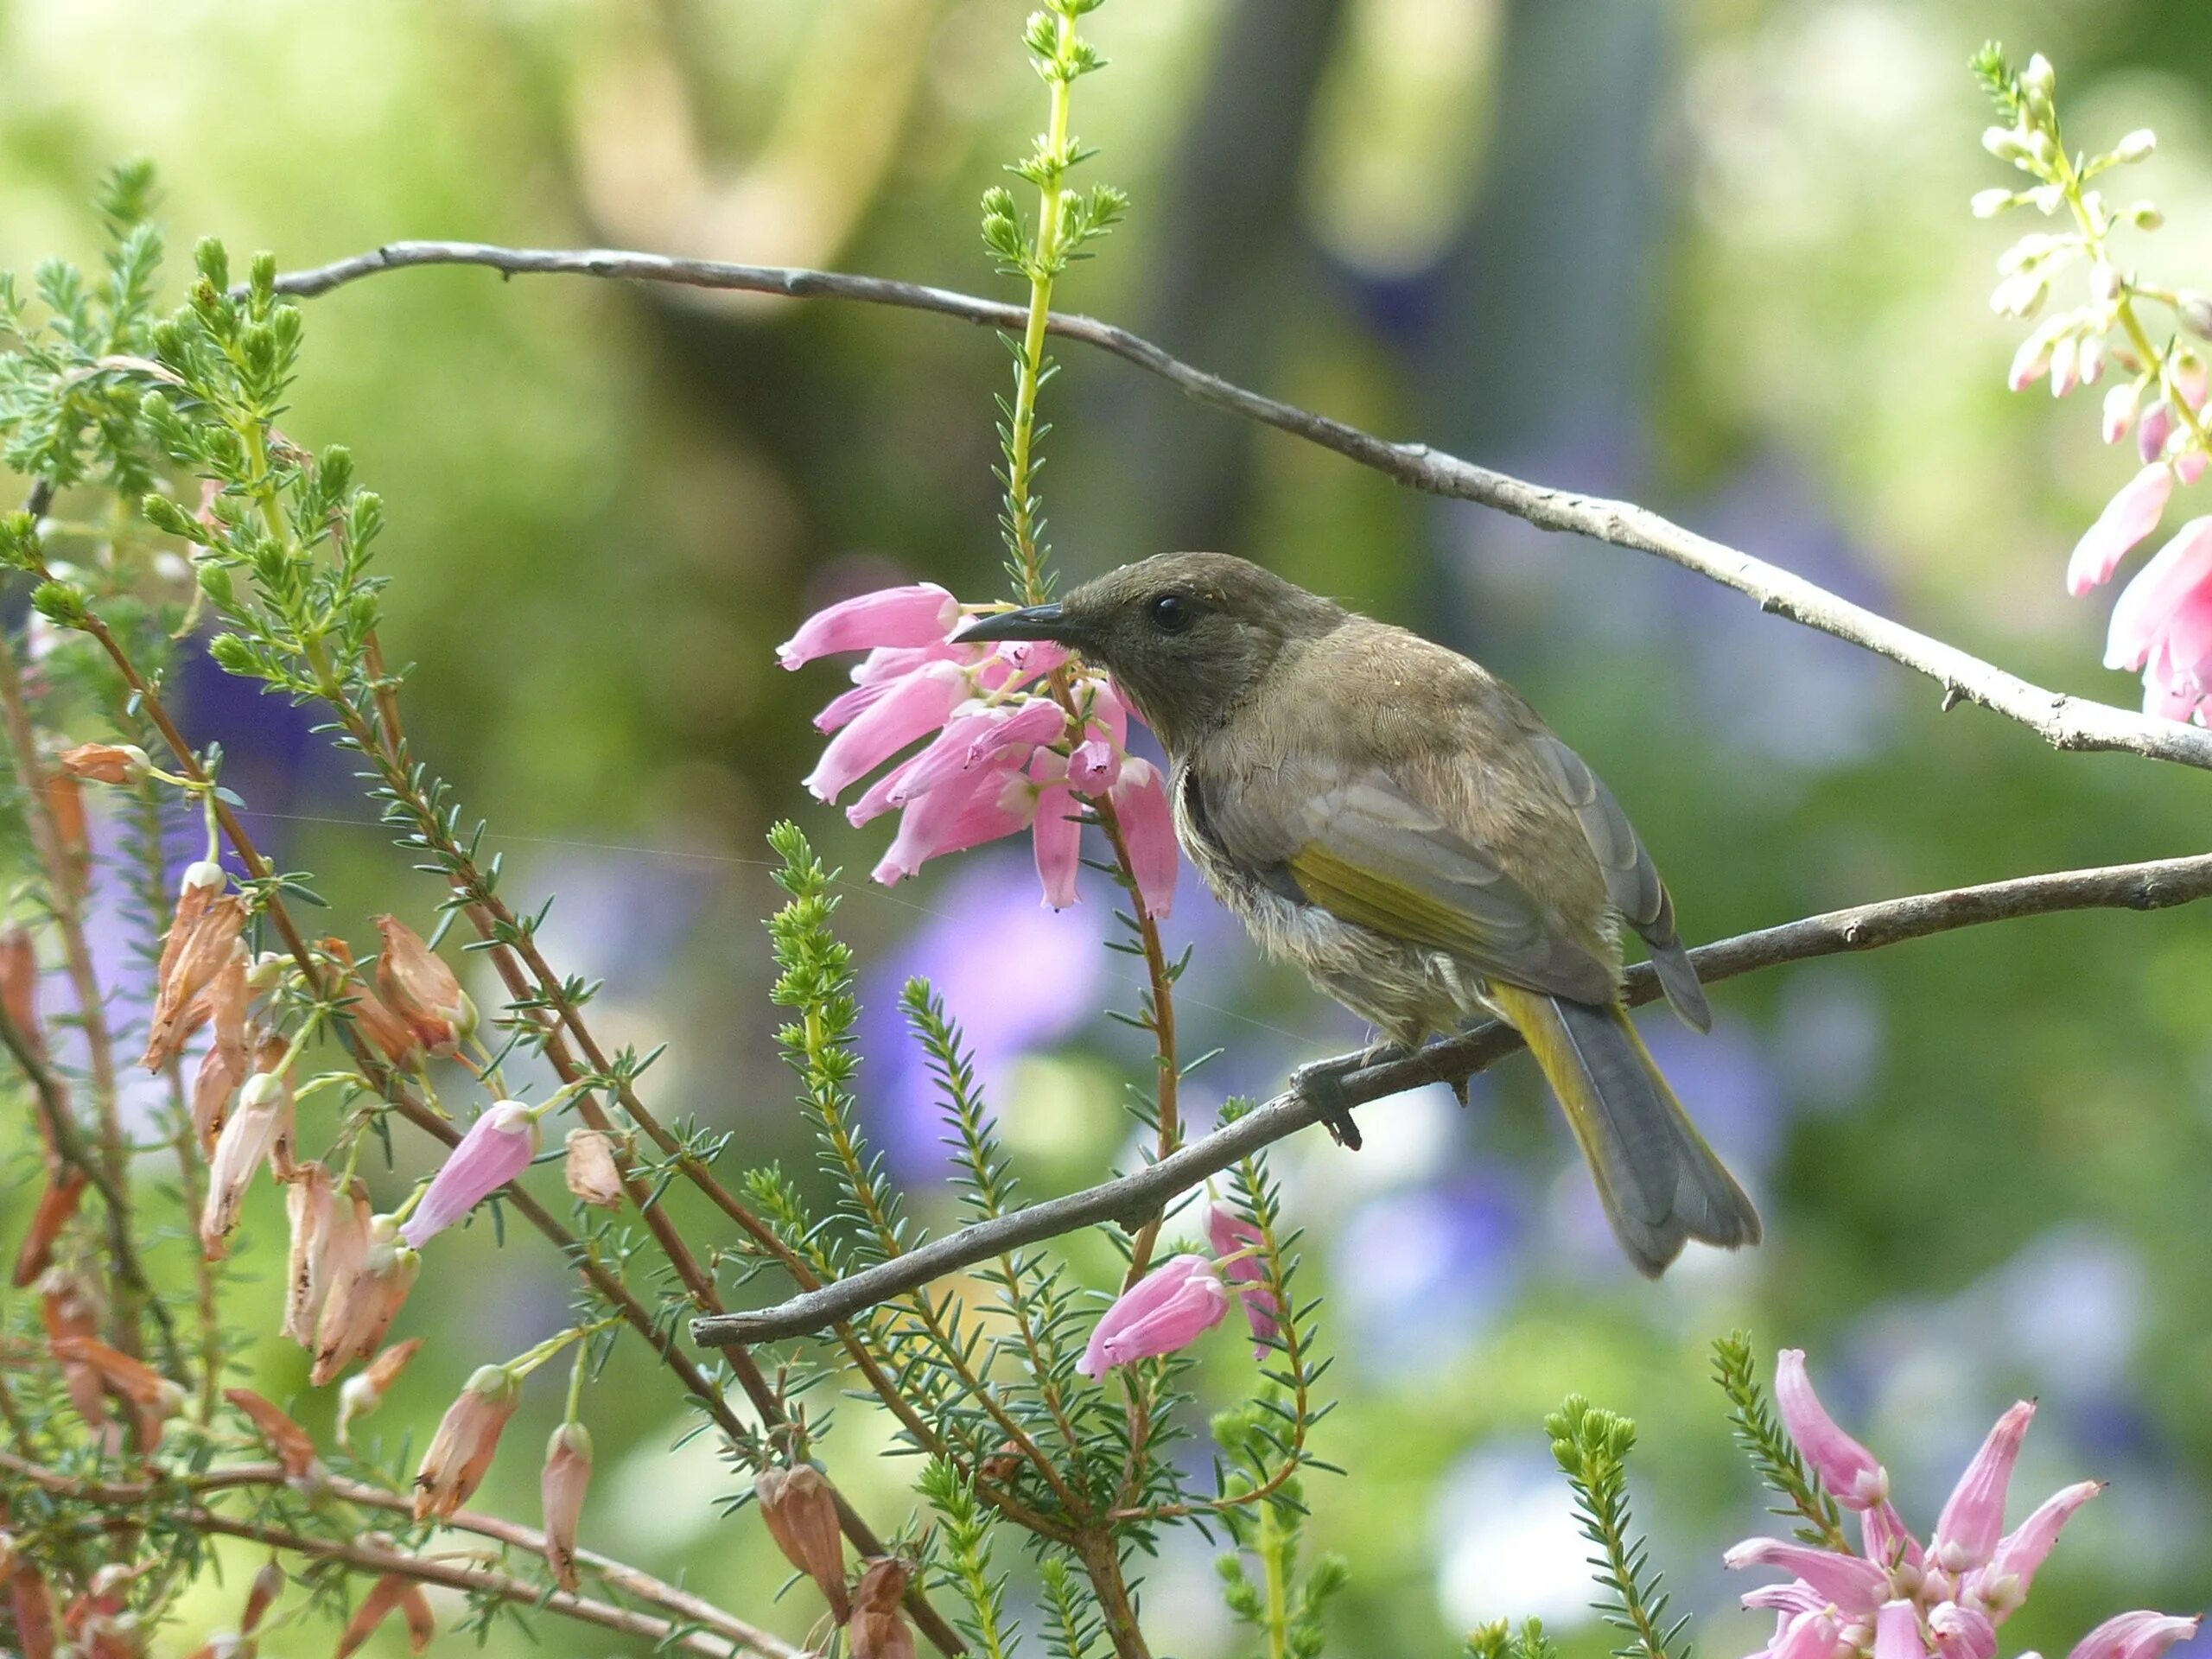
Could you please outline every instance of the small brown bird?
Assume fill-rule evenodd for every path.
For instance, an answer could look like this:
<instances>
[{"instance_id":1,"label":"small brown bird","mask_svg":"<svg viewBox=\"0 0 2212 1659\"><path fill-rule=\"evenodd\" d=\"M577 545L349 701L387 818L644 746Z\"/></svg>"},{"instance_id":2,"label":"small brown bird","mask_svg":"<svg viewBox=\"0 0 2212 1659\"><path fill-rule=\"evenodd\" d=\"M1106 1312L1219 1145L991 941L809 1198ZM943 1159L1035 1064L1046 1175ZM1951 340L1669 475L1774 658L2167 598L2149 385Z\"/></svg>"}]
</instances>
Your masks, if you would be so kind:
<instances>
[{"instance_id":1,"label":"small brown bird","mask_svg":"<svg viewBox=\"0 0 2212 1659\"><path fill-rule=\"evenodd\" d=\"M1510 1021L1525 1039L1575 1131L1618 1237L1638 1271L1656 1277L1693 1237L1730 1249L1759 1241L1762 1225L1751 1203L1690 1122L1642 1043L1620 1001L1623 922L1642 937L1675 1013L1701 1031L1712 1017L1655 865L1611 792L1510 685L1471 660L1407 631L1362 617L1238 557L1192 552L1160 556L1112 571L1052 603L976 620L962 639L1050 639L1068 645L1110 673L1166 747L1178 838L1204 878L1269 954L1297 962L1319 988L1409 1050L1484 1012ZM1340 1138L1358 1141L1339 1107Z\"/></svg>"}]
</instances>

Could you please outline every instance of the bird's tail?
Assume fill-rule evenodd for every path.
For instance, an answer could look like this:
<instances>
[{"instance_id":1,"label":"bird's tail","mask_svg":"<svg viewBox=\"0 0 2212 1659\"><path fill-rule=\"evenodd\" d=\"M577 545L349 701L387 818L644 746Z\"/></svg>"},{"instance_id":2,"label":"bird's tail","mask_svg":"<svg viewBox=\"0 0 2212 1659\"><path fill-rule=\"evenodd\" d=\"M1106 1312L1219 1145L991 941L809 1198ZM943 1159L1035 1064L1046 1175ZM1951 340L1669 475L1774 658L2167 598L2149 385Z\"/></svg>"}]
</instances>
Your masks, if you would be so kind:
<instances>
[{"instance_id":1,"label":"bird's tail","mask_svg":"<svg viewBox=\"0 0 2212 1659\"><path fill-rule=\"evenodd\" d=\"M1620 1005L1596 1007L1492 982L1490 997L1522 1035L1564 1110L1587 1160L1609 1219L1632 1264L1647 1277L1658 1277L1691 1237L1730 1249L1759 1242L1763 1228L1753 1205L1689 1120Z\"/></svg>"}]
</instances>

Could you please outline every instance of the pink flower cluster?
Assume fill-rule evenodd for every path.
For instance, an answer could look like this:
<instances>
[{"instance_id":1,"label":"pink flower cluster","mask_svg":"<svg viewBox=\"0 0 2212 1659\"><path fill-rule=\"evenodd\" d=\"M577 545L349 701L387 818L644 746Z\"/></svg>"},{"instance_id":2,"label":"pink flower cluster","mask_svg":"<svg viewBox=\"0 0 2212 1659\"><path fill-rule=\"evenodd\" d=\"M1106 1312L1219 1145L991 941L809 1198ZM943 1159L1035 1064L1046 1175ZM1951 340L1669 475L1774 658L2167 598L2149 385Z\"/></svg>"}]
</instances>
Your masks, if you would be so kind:
<instances>
[{"instance_id":1,"label":"pink flower cluster","mask_svg":"<svg viewBox=\"0 0 2212 1659\"><path fill-rule=\"evenodd\" d=\"M1163 779L1154 766L1127 751L1130 711L1105 677L1079 667L1065 677L1075 718L1040 683L1069 662L1065 650L1049 643L955 644L950 637L968 613L945 588L925 583L865 594L816 613L778 652L788 670L833 653L865 650L850 690L830 702L814 722L830 739L805 785L828 803L926 737L932 740L882 772L846 811L855 827L892 810L901 813L899 830L873 876L887 886L914 874L930 859L1031 830L1046 903L1058 909L1075 903L1084 802L1110 800L1121 824L1146 912L1163 918L1171 909L1179 865Z\"/></svg>"},{"instance_id":2,"label":"pink flower cluster","mask_svg":"<svg viewBox=\"0 0 2212 1659\"><path fill-rule=\"evenodd\" d=\"M2144 673L2145 713L2204 724L2212 704L2212 514L2189 520L2126 585L2112 613L2104 660L2108 668ZM2143 467L2117 492L2077 543L2067 568L2068 589L2077 597L2110 580L2126 555L2158 529L2177 486L2195 484L2205 472L2208 456L2196 435L2208 392L2206 367L2191 354L2182 353L2171 377L2171 384L2136 418L2145 384L2141 379L2115 386L2104 402L2103 435L2116 443L2133 428Z\"/></svg>"},{"instance_id":3,"label":"pink flower cluster","mask_svg":"<svg viewBox=\"0 0 2212 1659\"><path fill-rule=\"evenodd\" d=\"M2100 1482L2082 1482L2054 1494L2010 1533L2003 1527L2010 1478L2035 1407L2020 1402L2002 1415L1952 1492L1926 1544L1908 1530L1888 1498L1888 1474L1871 1452L1833 1421L1813 1391L1802 1351L1783 1351L1777 1361L1776 1398L1785 1425L1808 1463L1841 1505L1860 1516L1865 1554L1762 1536L1738 1544L1725 1558L1729 1567L1769 1566L1792 1575L1789 1582L1755 1589L1742 1599L1745 1607L1775 1611L1777 1624L1762 1659L1994 1659L1998 1628L2020 1605L2069 1517L2101 1490ZM2069 1659L2154 1659L2197 1630L2199 1619L2140 1611L2121 1614L2096 1627L2073 1649Z\"/></svg>"}]
</instances>

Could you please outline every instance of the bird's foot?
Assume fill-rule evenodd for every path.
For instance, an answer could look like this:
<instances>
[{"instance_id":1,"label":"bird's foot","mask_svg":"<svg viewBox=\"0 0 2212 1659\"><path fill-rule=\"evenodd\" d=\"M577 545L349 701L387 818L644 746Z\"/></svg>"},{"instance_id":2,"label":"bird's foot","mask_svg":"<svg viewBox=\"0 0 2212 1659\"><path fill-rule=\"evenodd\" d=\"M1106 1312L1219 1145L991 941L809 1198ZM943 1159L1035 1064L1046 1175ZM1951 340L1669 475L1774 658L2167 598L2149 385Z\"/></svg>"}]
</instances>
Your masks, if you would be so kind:
<instances>
[{"instance_id":1,"label":"bird's foot","mask_svg":"<svg viewBox=\"0 0 2212 1659\"><path fill-rule=\"evenodd\" d=\"M1364 1054L1310 1063L1294 1069L1289 1080L1291 1090L1305 1098L1319 1111L1323 1123L1337 1143L1356 1152L1363 1146L1362 1136L1344 1096L1343 1080L1371 1062L1371 1054Z\"/></svg>"}]
</instances>

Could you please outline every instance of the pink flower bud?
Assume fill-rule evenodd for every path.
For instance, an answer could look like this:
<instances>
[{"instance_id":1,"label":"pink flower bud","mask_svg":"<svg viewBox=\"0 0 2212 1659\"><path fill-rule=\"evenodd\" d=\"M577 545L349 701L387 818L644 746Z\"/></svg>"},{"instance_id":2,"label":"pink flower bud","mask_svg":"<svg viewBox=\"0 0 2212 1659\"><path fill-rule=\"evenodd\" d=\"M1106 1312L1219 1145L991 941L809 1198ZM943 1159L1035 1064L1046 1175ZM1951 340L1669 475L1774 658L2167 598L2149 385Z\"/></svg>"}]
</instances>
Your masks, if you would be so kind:
<instances>
[{"instance_id":1,"label":"pink flower bud","mask_svg":"<svg viewBox=\"0 0 2212 1659\"><path fill-rule=\"evenodd\" d=\"M1165 1262L1120 1297L1102 1316L1076 1369L1086 1376L1099 1377L1109 1368L1178 1351L1222 1322L1228 1310L1228 1294L1209 1260L1197 1254L1185 1254Z\"/></svg>"},{"instance_id":2,"label":"pink flower bud","mask_svg":"<svg viewBox=\"0 0 2212 1659\"><path fill-rule=\"evenodd\" d=\"M1986 1613L1948 1599L1937 1605L1929 1614L1929 1628L1942 1659L1994 1659L1998 1642L1994 1624Z\"/></svg>"},{"instance_id":3,"label":"pink flower bud","mask_svg":"<svg viewBox=\"0 0 2212 1659\"><path fill-rule=\"evenodd\" d=\"M757 1474L753 1488L764 1523L778 1548L792 1566L811 1578L830 1607L834 1619L842 1625L851 1616L842 1541L834 1492L826 1479L811 1465L801 1464L788 1469L770 1466Z\"/></svg>"},{"instance_id":4,"label":"pink flower bud","mask_svg":"<svg viewBox=\"0 0 2212 1659\"><path fill-rule=\"evenodd\" d=\"M530 1107L516 1101L499 1101L482 1112L433 1178L429 1189L400 1231L408 1246L418 1250L433 1236L467 1214L481 1199L518 1178L527 1168L539 1147L538 1126Z\"/></svg>"},{"instance_id":5,"label":"pink flower bud","mask_svg":"<svg viewBox=\"0 0 2212 1659\"><path fill-rule=\"evenodd\" d=\"M474 1035L478 1021L477 1011L451 969L417 934L391 915L374 918L384 943L377 969L378 989L384 1001L404 1021L423 1048L433 1055L452 1055L460 1042Z\"/></svg>"},{"instance_id":6,"label":"pink flower bud","mask_svg":"<svg viewBox=\"0 0 2212 1659\"><path fill-rule=\"evenodd\" d=\"M282 1075L258 1071L248 1079L239 1093L238 1109L224 1126L209 1166L207 1191L198 1229L207 1260L219 1261L227 1255L227 1236L236 1227L245 1192L253 1177L270 1153L283 1128L289 1091Z\"/></svg>"},{"instance_id":7,"label":"pink flower bud","mask_svg":"<svg viewBox=\"0 0 2212 1659\"><path fill-rule=\"evenodd\" d=\"M1039 796L1033 829L1034 852L1045 905L1057 911L1076 904L1082 832L1081 808L1065 783L1047 786Z\"/></svg>"},{"instance_id":8,"label":"pink flower bud","mask_svg":"<svg viewBox=\"0 0 2212 1659\"><path fill-rule=\"evenodd\" d=\"M321 950L339 967L343 981L341 1010L361 1039L394 1065L411 1065L422 1057L422 1046L412 1027L360 979L350 949L341 938L327 938L321 941Z\"/></svg>"},{"instance_id":9,"label":"pink flower bud","mask_svg":"<svg viewBox=\"0 0 2212 1659\"><path fill-rule=\"evenodd\" d=\"M2010 1478L2036 1407L2030 1402L2019 1402L2000 1417L1957 1484L1940 1516L1931 1541L1930 1559L1947 1573L1960 1573L1988 1562L2003 1531L2003 1514Z\"/></svg>"},{"instance_id":10,"label":"pink flower bud","mask_svg":"<svg viewBox=\"0 0 2212 1659\"><path fill-rule=\"evenodd\" d=\"M2194 485L2203 476L2207 463L2207 455L2203 450L2193 448L2182 450L2171 459L2178 481L2184 486Z\"/></svg>"},{"instance_id":11,"label":"pink flower bud","mask_svg":"<svg viewBox=\"0 0 2212 1659\"><path fill-rule=\"evenodd\" d=\"M1854 1556L1836 1554L1812 1546L1762 1537L1745 1541L1725 1553L1723 1564L1732 1570L1751 1566L1772 1567L1795 1575L1844 1613L1853 1618L1870 1617L1889 1593L1887 1574L1878 1563Z\"/></svg>"},{"instance_id":12,"label":"pink flower bud","mask_svg":"<svg viewBox=\"0 0 2212 1659\"><path fill-rule=\"evenodd\" d=\"M2115 443L2127 433L2133 423L2140 393L2140 384L2133 380L2123 380L2114 385L2105 395L2101 410L2101 437L2107 444Z\"/></svg>"},{"instance_id":13,"label":"pink flower bud","mask_svg":"<svg viewBox=\"0 0 2212 1659\"><path fill-rule=\"evenodd\" d=\"M330 1288L328 1264L335 1199L335 1185L322 1162L312 1160L301 1165L296 1179L286 1188L290 1239L283 1333L304 1347L312 1347L315 1324Z\"/></svg>"},{"instance_id":14,"label":"pink flower bud","mask_svg":"<svg viewBox=\"0 0 2212 1659\"><path fill-rule=\"evenodd\" d=\"M143 749L130 744L86 743L60 754L59 763L67 772L80 779L112 785L134 783L145 775L150 761Z\"/></svg>"},{"instance_id":15,"label":"pink flower bud","mask_svg":"<svg viewBox=\"0 0 2212 1659\"><path fill-rule=\"evenodd\" d=\"M29 1042L35 1054L42 1056L46 1052L43 1032L37 1012L38 967L35 941L28 930L16 923L0 931L0 1005L4 1007L12 1023Z\"/></svg>"},{"instance_id":16,"label":"pink flower bud","mask_svg":"<svg viewBox=\"0 0 2212 1659\"><path fill-rule=\"evenodd\" d=\"M1810 1382L1802 1350L1783 1350L1777 1357L1776 1401L1789 1434L1825 1487L1847 1508L1862 1511L1888 1497L1888 1474L1868 1450L1837 1426L1823 1408Z\"/></svg>"},{"instance_id":17,"label":"pink flower bud","mask_svg":"<svg viewBox=\"0 0 2212 1659\"><path fill-rule=\"evenodd\" d=\"M1239 1294L1255 1341L1255 1357L1263 1357L1280 1333L1282 1322L1281 1304L1274 1291L1267 1287L1268 1268L1262 1255L1248 1255L1218 1269L1228 1283L1240 1287ZM1215 1205L1209 1208L1207 1221L1209 1242L1217 1259L1262 1249L1265 1239L1260 1229L1224 1205Z\"/></svg>"},{"instance_id":18,"label":"pink flower bud","mask_svg":"<svg viewBox=\"0 0 2212 1659\"><path fill-rule=\"evenodd\" d=\"M589 1433L581 1422L566 1422L556 1427L550 1439L541 1476L541 1493L544 1527L544 1554L556 1582L572 1593L579 1588L575 1559L577 1531L593 1466L593 1446Z\"/></svg>"},{"instance_id":19,"label":"pink flower bud","mask_svg":"<svg viewBox=\"0 0 2212 1659\"><path fill-rule=\"evenodd\" d=\"M572 1128L567 1135L563 1179L569 1192L584 1202L602 1208L619 1208L626 1197L611 1138L603 1132L586 1128Z\"/></svg>"},{"instance_id":20,"label":"pink flower bud","mask_svg":"<svg viewBox=\"0 0 2212 1659\"><path fill-rule=\"evenodd\" d=\"M1837 1659L1842 1624L1831 1611L1824 1608L1787 1617L1766 1650L1766 1659Z\"/></svg>"},{"instance_id":21,"label":"pink flower bud","mask_svg":"<svg viewBox=\"0 0 2212 1659\"><path fill-rule=\"evenodd\" d=\"M2174 418L2171 406L2158 396L2143 413L2137 434L2138 453L2146 464L2161 459L2173 428Z\"/></svg>"},{"instance_id":22,"label":"pink flower bud","mask_svg":"<svg viewBox=\"0 0 2212 1659\"><path fill-rule=\"evenodd\" d=\"M443 1417L414 1479L413 1516L418 1522L432 1516L448 1521L479 1486L493 1459L502 1431L518 1407L521 1395L521 1380L505 1365L485 1365L475 1371Z\"/></svg>"},{"instance_id":23,"label":"pink flower bud","mask_svg":"<svg viewBox=\"0 0 2212 1659\"><path fill-rule=\"evenodd\" d=\"M287 1482L303 1496L315 1497L326 1484L326 1473L313 1441L304 1428L267 1398L248 1389L226 1389L223 1398L247 1417L279 1459Z\"/></svg>"},{"instance_id":24,"label":"pink flower bud","mask_svg":"<svg viewBox=\"0 0 2212 1659\"><path fill-rule=\"evenodd\" d=\"M912 1573L906 1562L889 1556L872 1560L865 1568L855 1596L853 1613L847 1634L852 1659L914 1659L916 1649L913 1637L899 1610Z\"/></svg>"},{"instance_id":25,"label":"pink flower bud","mask_svg":"<svg viewBox=\"0 0 2212 1659\"><path fill-rule=\"evenodd\" d=\"M188 868L177 910L156 974L156 998L149 1020L147 1047L142 1062L149 1071L157 1071L175 1058L193 1025L189 1014L194 1004L236 950L247 918L245 899L234 894L216 895L224 879L219 866L200 862Z\"/></svg>"},{"instance_id":26,"label":"pink flower bud","mask_svg":"<svg viewBox=\"0 0 2212 1659\"><path fill-rule=\"evenodd\" d=\"M362 1371L347 1379L340 1389L336 1434L341 1442L347 1440L353 1419L371 1414L380 1407L384 1395L423 1344L423 1338L415 1337L382 1350Z\"/></svg>"},{"instance_id":27,"label":"pink flower bud","mask_svg":"<svg viewBox=\"0 0 2212 1659\"><path fill-rule=\"evenodd\" d=\"M420 1256L400 1239L397 1224L388 1214L369 1220L358 1263L343 1279L334 1278L317 1328L316 1360L309 1378L315 1387L325 1386L348 1365L372 1354L381 1343L418 1274Z\"/></svg>"},{"instance_id":28,"label":"pink flower bud","mask_svg":"<svg viewBox=\"0 0 2212 1659\"><path fill-rule=\"evenodd\" d=\"M833 804L848 787L919 738L943 727L970 691L964 673L954 664L936 661L894 683L832 738L804 785L820 800Z\"/></svg>"},{"instance_id":29,"label":"pink flower bud","mask_svg":"<svg viewBox=\"0 0 2212 1659\"><path fill-rule=\"evenodd\" d=\"M2117 1615L2096 1627L2072 1649L2068 1659L2157 1659L2176 1643L2195 1637L2202 1618L2166 1615L2145 1609Z\"/></svg>"},{"instance_id":30,"label":"pink flower bud","mask_svg":"<svg viewBox=\"0 0 2212 1659\"><path fill-rule=\"evenodd\" d=\"M1103 737L1088 739L1076 747L1069 756L1068 776L1071 787L1084 797L1093 798L1109 791L1119 779L1122 758L1112 741Z\"/></svg>"},{"instance_id":31,"label":"pink flower bud","mask_svg":"<svg viewBox=\"0 0 2212 1659\"><path fill-rule=\"evenodd\" d=\"M2156 464L2145 467L2110 499L2098 518L2078 541L2068 565L2068 590L2077 598L2109 579L2125 555L2156 529L2175 486L2175 473L2166 465Z\"/></svg>"},{"instance_id":32,"label":"pink flower bud","mask_svg":"<svg viewBox=\"0 0 2212 1659\"><path fill-rule=\"evenodd\" d=\"M1129 856L1139 898L1147 916L1163 919L1170 914L1179 874L1180 856L1163 780L1156 766L1134 755L1123 762L1120 777L1109 792Z\"/></svg>"},{"instance_id":33,"label":"pink flower bud","mask_svg":"<svg viewBox=\"0 0 2212 1659\"><path fill-rule=\"evenodd\" d=\"M14 1288L26 1288L38 1281L50 1267L55 1242L80 1206L89 1179L80 1168L50 1163L45 1187L19 1248L10 1280Z\"/></svg>"},{"instance_id":34,"label":"pink flower bud","mask_svg":"<svg viewBox=\"0 0 2212 1659\"><path fill-rule=\"evenodd\" d=\"M823 655L864 649L924 647L942 643L961 617L960 607L951 594L934 583L922 583L872 592L830 606L810 616L791 639L777 648L781 666L791 671Z\"/></svg>"},{"instance_id":35,"label":"pink flower bud","mask_svg":"<svg viewBox=\"0 0 2212 1659\"><path fill-rule=\"evenodd\" d=\"M2086 1481L2063 1489L2039 1506L2020 1526L2000 1540L1990 1561L1976 1578L1975 1592L1994 1617L2000 1620L2020 1605L2031 1588L2036 1573L2052 1549L2063 1528L2076 1510L2104 1489L2101 1482Z\"/></svg>"},{"instance_id":36,"label":"pink flower bud","mask_svg":"<svg viewBox=\"0 0 2212 1659\"><path fill-rule=\"evenodd\" d=\"M1921 1631L1917 1610L1914 1603L1902 1599L1885 1602L1877 1613L1872 1659L1929 1659L1929 1650Z\"/></svg>"},{"instance_id":37,"label":"pink flower bud","mask_svg":"<svg viewBox=\"0 0 2212 1659\"><path fill-rule=\"evenodd\" d=\"M374 1581L343 1630L335 1653L335 1659L352 1659L393 1611L400 1611L407 1627L411 1650L418 1655L426 1651L435 1633L435 1619L422 1586L412 1580L396 1574L385 1574Z\"/></svg>"}]
</instances>

